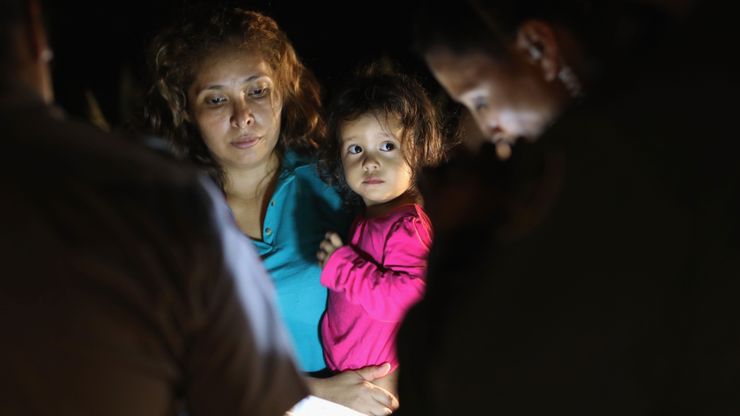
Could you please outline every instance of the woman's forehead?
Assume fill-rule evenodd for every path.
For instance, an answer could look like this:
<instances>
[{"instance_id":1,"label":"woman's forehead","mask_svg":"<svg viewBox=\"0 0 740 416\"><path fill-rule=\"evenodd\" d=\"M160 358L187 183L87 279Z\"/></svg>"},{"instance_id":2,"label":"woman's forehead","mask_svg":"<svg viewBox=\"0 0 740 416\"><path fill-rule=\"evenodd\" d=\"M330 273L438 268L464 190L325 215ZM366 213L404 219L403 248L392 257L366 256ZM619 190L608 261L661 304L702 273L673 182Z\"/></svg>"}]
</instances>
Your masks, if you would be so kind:
<instances>
[{"instance_id":1,"label":"woman's forehead","mask_svg":"<svg viewBox=\"0 0 740 416\"><path fill-rule=\"evenodd\" d=\"M220 82L221 80L242 79L254 79L260 77L272 78L273 74L272 69L262 56L240 48L233 47L217 49L203 57L194 69L194 81L197 83L203 83Z\"/></svg>"}]
</instances>

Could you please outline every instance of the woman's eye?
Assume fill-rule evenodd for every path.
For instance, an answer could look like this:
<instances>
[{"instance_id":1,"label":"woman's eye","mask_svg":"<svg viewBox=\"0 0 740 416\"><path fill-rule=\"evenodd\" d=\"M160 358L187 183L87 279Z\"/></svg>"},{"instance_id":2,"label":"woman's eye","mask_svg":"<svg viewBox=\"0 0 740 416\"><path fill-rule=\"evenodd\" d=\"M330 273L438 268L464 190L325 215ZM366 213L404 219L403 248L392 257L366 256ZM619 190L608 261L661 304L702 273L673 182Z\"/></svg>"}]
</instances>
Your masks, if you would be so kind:
<instances>
[{"instance_id":1,"label":"woman's eye","mask_svg":"<svg viewBox=\"0 0 740 416\"><path fill-rule=\"evenodd\" d=\"M212 106L216 106L222 104L226 102L226 98L222 96L216 96L212 97L209 97L205 100L206 104Z\"/></svg>"},{"instance_id":2,"label":"woman's eye","mask_svg":"<svg viewBox=\"0 0 740 416\"><path fill-rule=\"evenodd\" d=\"M348 148L348 152L351 154L357 154L362 152L362 148L360 146L356 145L350 145Z\"/></svg>"},{"instance_id":3,"label":"woman's eye","mask_svg":"<svg viewBox=\"0 0 740 416\"><path fill-rule=\"evenodd\" d=\"M388 152L394 150L396 147L394 143L390 142L382 142L380 146L380 150L383 151Z\"/></svg>"},{"instance_id":4,"label":"woman's eye","mask_svg":"<svg viewBox=\"0 0 740 416\"><path fill-rule=\"evenodd\" d=\"M267 87L259 87L261 88L257 88L250 90L248 95L253 98L261 98L267 96L269 92L269 88Z\"/></svg>"}]
</instances>

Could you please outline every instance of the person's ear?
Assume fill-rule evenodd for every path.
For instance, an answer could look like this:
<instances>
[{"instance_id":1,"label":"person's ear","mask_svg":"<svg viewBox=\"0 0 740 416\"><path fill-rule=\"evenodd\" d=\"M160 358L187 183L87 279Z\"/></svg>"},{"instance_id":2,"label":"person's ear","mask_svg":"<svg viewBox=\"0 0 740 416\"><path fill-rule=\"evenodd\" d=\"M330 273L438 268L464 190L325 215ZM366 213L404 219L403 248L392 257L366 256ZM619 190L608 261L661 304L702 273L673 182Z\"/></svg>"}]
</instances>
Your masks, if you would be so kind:
<instances>
[{"instance_id":1,"label":"person's ear","mask_svg":"<svg viewBox=\"0 0 740 416\"><path fill-rule=\"evenodd\" d=\"M30 51L35 62L43 64L48 64L54 56L49 45L43 19L41 7L37 0L29 0L27 4L29 17L27 29L27 35L28 43L31 49Z\"/></svg>"},{"instance_id":2,"label":"person's ear","mask_svg":"<svg viewBox=\"0 0 740 416\"><path fill-rule=\"evenodd\" d=\"M26 62L26 68L24 77L38 92L46 103L52 103L54 96L50 67L50 65L53 55L47 39L47 35L42 14L42 9L39 0L29 0L25 2L26 8L25 12L27 20L24 25L23 41L24 55Z\"/></svg>"},{"instance_id":3,"label":"person's ear","mask_svg":"<svg viewBox=\"0 0 740 416\"><path fill-rule=\"evenodd\" d=\"M516 48L526 55L531 62L542 70L545 79L549 81L555 80L559 71L560 61L560 51L555 33L551 25L541 20L527 20L519 26L516 39Z\"/></svg>"}]
</instances>

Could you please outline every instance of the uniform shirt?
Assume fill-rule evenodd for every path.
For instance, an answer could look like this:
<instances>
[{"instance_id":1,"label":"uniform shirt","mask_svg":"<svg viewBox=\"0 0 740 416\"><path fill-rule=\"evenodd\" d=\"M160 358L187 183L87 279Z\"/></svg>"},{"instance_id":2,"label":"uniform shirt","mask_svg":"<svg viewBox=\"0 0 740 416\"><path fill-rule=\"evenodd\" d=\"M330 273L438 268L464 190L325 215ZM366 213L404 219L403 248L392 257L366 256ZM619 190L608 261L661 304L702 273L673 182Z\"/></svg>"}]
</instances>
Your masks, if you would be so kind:
<instances>
[{"instance_id":1,"label":"uniform shirt","mask_svg":"<svg viewBox=\"0 0 740 416\"><path fill-rule=\"evenodd\" d=\"M53 117L49 108L27 93L0 95L0 123L3 127L0 183L5 198L0 207L0 348L0 415L165 415L184 410L190 415L281 415L308 393L292 359L290 344L274 305L272 286L251 244L228 220L227 208L218 191L204 185L196 174L132 144L103 134L92 128Z\"/></svg>"}]
</instances>

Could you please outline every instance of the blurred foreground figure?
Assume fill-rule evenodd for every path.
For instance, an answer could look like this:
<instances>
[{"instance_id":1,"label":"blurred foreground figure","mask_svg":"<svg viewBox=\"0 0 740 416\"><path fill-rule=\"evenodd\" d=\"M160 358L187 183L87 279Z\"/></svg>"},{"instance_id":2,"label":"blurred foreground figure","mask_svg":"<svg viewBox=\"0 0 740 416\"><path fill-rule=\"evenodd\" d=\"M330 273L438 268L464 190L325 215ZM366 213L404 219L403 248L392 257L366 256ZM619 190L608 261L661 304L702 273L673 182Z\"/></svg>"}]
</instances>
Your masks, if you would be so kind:
<instances>
[{"instance_id":1,"label":"blurred foreground figure","mask_svg":"<svg viewBox=\"0 0 740 416\"><path fill-rule=\"evenodd\" d=\"M0 206L0 327L0 415L166 415L184 411L190 415L281 415L308 393L295 368L287 338L273 306L271 286L250 243L227 220L227 209L217 190L192 172L165 161L156 155L81 124L65 121L53 107L49 67L51 57L36 0L1 0L0 5L1 48L0 117L3 150L0 163L3 202Z\"/></svg>"},{"instance_id":2,"label":"blurred foreground figure","mask_svg":"<svg viewBox=\"0 0 740 416\"><path fill-rule=\"evenodd\" d=\"M738 144L735 124L738 92L731 42L723 34L727 14L704 3L683 20L646 4L623 2L608 11L604 2L522 0L466 3L427 13L419 35L425 61L449 95L471 109L481 129L497 147L485 146L480 155L464 157L430 173L429 212L438 234L430 255L426 298L409 312L398 337L400 367L399 394L402 415L500 414L511 415L569 414L574 415L711 415L740 413L740 246Z\"/></svg>"}]
</instances>

